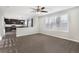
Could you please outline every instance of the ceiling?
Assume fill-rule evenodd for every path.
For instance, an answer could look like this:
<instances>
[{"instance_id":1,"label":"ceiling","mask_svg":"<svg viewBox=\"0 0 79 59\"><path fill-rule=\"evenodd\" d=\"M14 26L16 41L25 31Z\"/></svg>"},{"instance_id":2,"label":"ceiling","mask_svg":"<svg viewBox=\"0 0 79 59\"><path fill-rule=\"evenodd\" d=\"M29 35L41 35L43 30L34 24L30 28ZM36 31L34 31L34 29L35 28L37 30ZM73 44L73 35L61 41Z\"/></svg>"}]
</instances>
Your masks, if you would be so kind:
<instances>
[{"instance_id":1,"label":"ceiling","mask_svg":"<svg viewBox=\"0 0 79 59\"><path fill-rule=\"evenodd\" d=\"M31 11L33 11L32 7L33 8L37 8L34 6L1 6L0 8L4 14L5 15L27 15L27 14L31 15L32 13L32 15L36 13ZM72 6L46 6L45 5L46 9L44 9L48 11L48 13L42 13L38 14L39 16L48 14L60 11L66 9L74 7Z\"/></svg>"}]
</instances>

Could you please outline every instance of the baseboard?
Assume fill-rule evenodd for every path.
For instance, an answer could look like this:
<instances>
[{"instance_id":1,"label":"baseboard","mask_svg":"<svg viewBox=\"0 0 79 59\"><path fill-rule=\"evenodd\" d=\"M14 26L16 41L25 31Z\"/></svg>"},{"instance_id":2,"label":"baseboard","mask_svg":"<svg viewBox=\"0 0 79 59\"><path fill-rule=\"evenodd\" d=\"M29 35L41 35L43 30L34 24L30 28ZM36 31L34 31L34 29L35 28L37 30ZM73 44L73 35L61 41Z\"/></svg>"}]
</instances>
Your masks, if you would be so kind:
<instances>
[{"instance_id":1,"label":"baseboard","mask_svg":"<svg viewBox=\"0 0 79 59\"><path fill-rule=\"evenodd\" d=\"M79 40L67 38L68 37L62 37L49 34L44 33L40 33L42 34L52 36L56 37L67 40L79 43Z\"/></svg>"}]
</instances>

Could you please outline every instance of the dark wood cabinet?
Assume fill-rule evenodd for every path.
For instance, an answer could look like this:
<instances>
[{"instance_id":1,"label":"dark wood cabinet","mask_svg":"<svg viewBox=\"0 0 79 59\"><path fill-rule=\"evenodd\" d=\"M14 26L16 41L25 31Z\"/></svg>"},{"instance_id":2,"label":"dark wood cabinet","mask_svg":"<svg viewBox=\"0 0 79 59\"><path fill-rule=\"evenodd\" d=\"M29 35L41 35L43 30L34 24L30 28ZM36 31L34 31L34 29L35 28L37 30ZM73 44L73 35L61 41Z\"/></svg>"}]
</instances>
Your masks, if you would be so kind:
<instances>
[{"instance_id":1,"label":"dark wood cabinet","mask_svg":"<svg viewBox=\"0 0 79 59\"><path fill-rule=\"evenodd\" d=\"M11 32L12 28L10 27L5 27L5 32Z\"/></svg>"},{"instance_id":2,"label":"dark wood cabinet","mask_svg":"<svg viewBox=\"0 0 79 59\"><path fill-rule=\"evenodd\" d=\"M9 19L5 18L5 20L4 18L5 24L15 24L24 25L25 24L25 20L21 20L15 19Z\"/></svg>"}]
</instances>

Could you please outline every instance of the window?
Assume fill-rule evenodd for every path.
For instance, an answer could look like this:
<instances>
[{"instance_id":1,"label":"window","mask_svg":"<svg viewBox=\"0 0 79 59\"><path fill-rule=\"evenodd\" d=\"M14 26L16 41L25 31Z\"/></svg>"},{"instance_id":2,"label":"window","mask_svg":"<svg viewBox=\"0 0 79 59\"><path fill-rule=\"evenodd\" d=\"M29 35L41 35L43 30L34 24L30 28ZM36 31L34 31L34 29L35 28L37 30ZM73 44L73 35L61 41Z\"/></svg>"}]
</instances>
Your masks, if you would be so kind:
<instances>
[{"instance_id":1,"label":"window","mask_svg":"<svg viewBox=\"0 0 79 59\"><path fill-rule=\"evenodd\" d=\"M31 27L31 19L28 19L28 27Z\"/></svg>"},{"instance_id":2,"label":"window","mask_svg":"<svg viewBox=\"0 0 79 59\"><path fill-rule=\"evenodd\" d=\"M51 28L54 26L55 22L54 17L50 18L52 17L48 18L45 20L46 27Z\"/></svg>"},{"instance_id":3,"label":"window","mask_svg":"<svg viewBox=\"0 0 79 59\"><path fill-rule=\"evenodd\" d=\"M2 40L2 37L0 35L0 40Z\"/></svg>"},{"instance_id":4,"label":"window","mask_svg":"<svg viewBox=\"0 0 79 59\"><path fill-rule=\"evenodd\" d=\"M45 24L46 28L53 30L59 31L63 31L68 32L69 31L69 27L68 14L63 14L65 15L57 16L52 16L48 18L45 19Z\"/></svg>"},{"instance_id":5,"label":"window","mask_svg":"<svg viewBox=\"0 0 79 59\"><path fill-rule=\"evenodd\" d=\"M61 21L60 26L61 30L68 32L69 30L69 22L68 15L66 14L61 16L60 17L60 23Z\"/></svg>"},{"instance_id":6,"label":"window","mask_svg":"<svg viewBox=\"0 0 79 59\"><path fill-rule=\"evenodd\" d=\"M33 27L33 18L25 20L25 26L29 27Z\"/></svg>"}]
</instances>

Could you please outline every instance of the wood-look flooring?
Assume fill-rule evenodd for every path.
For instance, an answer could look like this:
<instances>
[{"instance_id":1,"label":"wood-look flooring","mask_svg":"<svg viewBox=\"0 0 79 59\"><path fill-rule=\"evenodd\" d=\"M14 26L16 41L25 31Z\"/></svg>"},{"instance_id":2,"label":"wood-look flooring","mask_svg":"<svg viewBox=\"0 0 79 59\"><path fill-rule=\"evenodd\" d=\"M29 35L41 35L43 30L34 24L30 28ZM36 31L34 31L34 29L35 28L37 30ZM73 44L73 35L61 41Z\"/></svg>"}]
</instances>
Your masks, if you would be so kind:
<instances>
[{"instance_id":1,"label":"wood-look flooring","mask_svg":"<svg viewBox=\"0 0 79 59\"><path fill-rule=\"evenodd\" d=\"M16 45L14 47L6 48L0 48L0 52L9 53L7 52L16 53L78 53L79 51L79 43L71 41L64 39L59 38L51 36L38 33L39 34L35 34L26 36L17 37L16 40Z\"/></svg>"}]
</instances>

